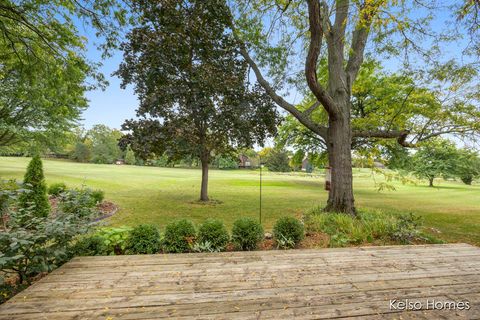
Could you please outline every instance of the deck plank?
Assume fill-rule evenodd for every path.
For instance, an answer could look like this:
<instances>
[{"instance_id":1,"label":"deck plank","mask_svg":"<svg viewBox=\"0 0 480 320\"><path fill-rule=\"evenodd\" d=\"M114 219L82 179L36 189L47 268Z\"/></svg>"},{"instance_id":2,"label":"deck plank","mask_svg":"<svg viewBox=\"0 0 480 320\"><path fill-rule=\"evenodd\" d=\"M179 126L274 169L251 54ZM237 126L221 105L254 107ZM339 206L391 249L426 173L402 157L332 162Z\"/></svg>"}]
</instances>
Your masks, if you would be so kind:
<instances>
[{"instance_id":1,"label":"deck plank","mask_svg":"<svg viewBox=\"0 0 480 320\"><path fill-rule=\"evenodd\" d=\"M373 247L305 250L237 252L193 254L89 257L76 257L7 302L0 307L0 319L159 319L163 318L194 319L316 319L350 318L373 319L480 319L480 248L464 244ZM468 301L471 310L426 310L427 299L441 301ZM390 308L391 299L417 301L422 303L422 309L405 311Z\"/></svg>"}]
</instances>

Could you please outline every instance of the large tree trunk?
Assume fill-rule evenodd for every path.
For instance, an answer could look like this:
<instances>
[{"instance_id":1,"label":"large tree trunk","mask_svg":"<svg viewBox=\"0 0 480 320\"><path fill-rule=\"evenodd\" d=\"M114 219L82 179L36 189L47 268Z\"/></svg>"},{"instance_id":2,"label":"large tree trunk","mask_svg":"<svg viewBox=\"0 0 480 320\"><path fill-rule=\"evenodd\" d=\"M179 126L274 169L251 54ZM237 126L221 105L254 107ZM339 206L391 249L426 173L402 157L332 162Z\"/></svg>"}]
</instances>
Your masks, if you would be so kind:
<instances>
[{"instance_id":1,"label":"large tree trunk","mask_svg":"<svg viewBox=\"0 0 480 320\"><path fill-rule=\"evenodd\" d=\"M201 188L200 197L200 201L209 201L208 192L208 177L209 163L209 159L207 155L202 155L201 159L202 175Z\"/></svg>"},{"instance_id":2,"label":"large tree trunk","mask_svg":"<svg viewBox=\"0 0 480 320\"><path fill-rule=\"evenodd\" d=\"M434 183L433 185L434 181L434 177L430 177L429 180L429 187L434 187Z\"/></svg>"},{"instance_id":3,"label":"large tree trunk","mask_svg":"<svg viewBox=\"0 0 480 320\"><path fill-rule=\"evenodd\" d=\"M345 213L355 215L356 212L354 204L353 185L352 170L351 147L351 130L349 120L341 119L331 119L329 123L327 149L328 147L329 164L331 168L331 183L327 205L324 211Z\"/></svg>"}]
</instances>

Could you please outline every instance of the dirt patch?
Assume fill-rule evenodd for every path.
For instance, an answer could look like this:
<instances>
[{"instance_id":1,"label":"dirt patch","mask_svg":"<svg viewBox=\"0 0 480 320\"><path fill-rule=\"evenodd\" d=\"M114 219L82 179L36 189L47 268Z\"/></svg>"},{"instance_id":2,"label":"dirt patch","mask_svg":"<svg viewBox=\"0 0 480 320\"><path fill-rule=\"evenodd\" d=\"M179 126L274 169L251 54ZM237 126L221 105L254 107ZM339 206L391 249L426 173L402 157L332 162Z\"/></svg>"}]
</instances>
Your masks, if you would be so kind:
<instances>
[{"instance_id":1,"label":"dirt patch","mask_svg":"<svg viewBox=\"0 0 480 320\"><path fill-rule=\"evenodd\" d=\"M324 233L307 233L304 239L299 243L298 248L303 249L321 248L325 248L329 246L330 239L328 235Z\"/></svg>"}]
</instances>

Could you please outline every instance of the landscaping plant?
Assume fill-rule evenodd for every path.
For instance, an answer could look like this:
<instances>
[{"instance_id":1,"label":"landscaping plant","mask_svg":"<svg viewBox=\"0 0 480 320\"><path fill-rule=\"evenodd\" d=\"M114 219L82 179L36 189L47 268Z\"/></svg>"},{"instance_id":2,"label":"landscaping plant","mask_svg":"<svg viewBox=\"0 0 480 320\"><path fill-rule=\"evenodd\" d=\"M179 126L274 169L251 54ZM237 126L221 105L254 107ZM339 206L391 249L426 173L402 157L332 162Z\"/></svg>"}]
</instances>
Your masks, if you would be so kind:
<instances>
[{"instance_id":1,"label":"landscaping plant","mask_svg":"<svg viewBox=\"0 0 480 320\"><path fill-rule=\"evenodd\" d=\"M19 204L21 208L26 209L34 208L35 214L39 217L47 217L50 212L50 206L47 195L47 189L44 176L42 162L39 156L35 155L30 162L27 168L27 172L25 174L22 187L28 191L21 194L19 200Z\"/></svg>"},{"instance_id":2,"label":"landscaping plant","mask_svg":"<svg viewBox=\"0 0 480 320\"><path fill-rule=\"evenodd\" d=\"M48 189L48 194L54 196L58 196L62 193L67 190L67 187L65 183L55 183L51 185L50 185Z\"/></svg>"},{"instance_id":3,"label":"landscaping plant","mask_svg":"<svg viewBox=\"0 0 480 320\"><path fill-rule=\"evenodd\" d=\"M158 230L154 225L143 224L136 227L131 230L126 243L126 254L152 254L157 253L160 249L160 234Z\"/></svg>"},{"instance_id":4,"label":"landscaping plant","mask_svg":"<svg viewBox=\"0 0 480 320\"><path fill-rule=\"evenodd\" d=\"M284 216L277 220L274 226L273 231L273 235L278 247L283 248L292 248L301 241L304 237L304 227L302 223L297 219L293 217L288 216Z\"/></svg>"},{"instance_id":5,"label":"landscaping plant","mask_svg":"<svg viewBox=\"0 0 480 320\"><path fill-rule=\"evenodd\" d=\"M184 219L180 219L182 220L177 220L170 223L166 226L163 240L162 245L164 251L171 253L178 253L187 252L191 250L193 246L195 240L196 234L195 228L193 224L190 220Z\"/></svg>"},{"instance_id":6,"label":"landscaping plant","mask_svg":"<svg viewBox=\"0 0 480 320\"><path fill-rule=\"evenodd\" d=\"M198 232L198 236L197 243L202 244L208 243L211 249L215 251L223 251L227 245L229 240L229 235L227 230L224 224L221 220L215 219L207 219L199 228Z\"/></svg>"},{"instance_id":7,"label":"landscaping plant","mask_svg":"<svg viewBox=\"0 0 480 320\"><path fill-rule=\"evenodd\" d=\"M238 249L243 250L253 250L257 249L259 242L263 240L264 236L264 230L261 224L256 220L252 218L247 217L243 217L236 220L233 225L232 232L232 241Z\"/></svg>"}]
</instances>

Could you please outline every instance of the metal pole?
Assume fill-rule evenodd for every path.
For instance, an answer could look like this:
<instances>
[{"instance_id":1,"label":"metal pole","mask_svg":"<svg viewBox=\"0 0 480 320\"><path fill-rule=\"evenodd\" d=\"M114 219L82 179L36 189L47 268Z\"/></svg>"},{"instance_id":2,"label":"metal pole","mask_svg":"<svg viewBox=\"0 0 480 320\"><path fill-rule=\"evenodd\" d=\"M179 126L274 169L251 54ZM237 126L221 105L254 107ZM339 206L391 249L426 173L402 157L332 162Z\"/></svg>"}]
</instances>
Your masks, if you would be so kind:
<instances>
[{"instance_id":1,"label":"metal pole","mask_svg":"<svg viewBox=\"0 0 480 320\"><path fill-rule=\"evenodd\" d=\"M262 222L262 165L260 160L260 208L259 215L260 225Z\"/></svg>"}]
</instances>

